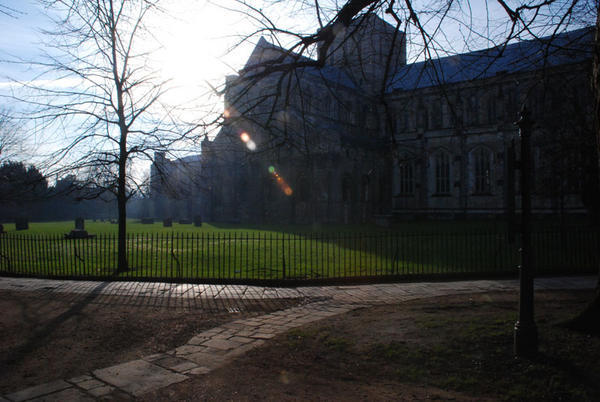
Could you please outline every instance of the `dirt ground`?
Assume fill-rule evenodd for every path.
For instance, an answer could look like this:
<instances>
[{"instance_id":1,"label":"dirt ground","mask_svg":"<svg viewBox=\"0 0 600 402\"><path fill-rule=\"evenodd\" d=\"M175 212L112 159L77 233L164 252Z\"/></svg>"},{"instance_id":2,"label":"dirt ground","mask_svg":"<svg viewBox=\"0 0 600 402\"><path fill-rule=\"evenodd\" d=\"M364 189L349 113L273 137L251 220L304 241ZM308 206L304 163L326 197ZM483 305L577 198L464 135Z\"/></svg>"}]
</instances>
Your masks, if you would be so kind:
<instances>
[{"instance_id":1,"label":"dirt ground","mask_svg":"<svg viewBox=\"0 0 600 402\"><path fill-rule=\"evenodd\" d=\"M441 297L362 309L290 331L273 339L265 345L250 352L228 365L203 376L165 388L143 397L145 401L179 400L237 401L274 400L356 401L421 400L593 400L600 395L599 378L586 378L586 369L595 373L600 352L600 340L566 332L556 327L556 323L580 309L592 293L579 292L543 292L536 295L536 307L541 341L539 361L515 359L512 353L512 336L517 307L517 294L503 292ZM559 332L558 339L553 333L554 329ZM560 354L554 347L566 352Z\"/></svg>"},{"instance_id":2,"label":"dirt ground","mask_svg":"<svg viewBox=\"0 0 600 402\"><path fill-rule=\"evenodd\" d=\"M135 359L143 356L166 351L184 344L197 333L235 319L263 314L297 305L301 300L274 299L267 301L246 301L221 299L217 300L132 297L118 297L93 294L89 296L43 292L20 292L0 291L0 395L58 379L66 379L80 375L92 370Z\"/></svg>"},{"instance_id":3,"label":"dirt ground","mask_svg":"<svg viewBox=\"0 0 600 402\"><path fill-rule=\"evenodd\" d=\"M581 309L592 294L585 291L556 291L536 293L536 318L540 334L540 357L533 361L514 359L512 355L512 333L517 311L517 295L513 291L439 297L361 309L288 331L219 369L143 396L145 401L184 400L327 400L351 401L418 400L598 400L600 379L596 364L600 356L600 339L570 332L555 325ZM289 307L298 301L274 300L269 302L201 301L122 299L50 294L0 292L1 364L0 394L60 378L69 378L88 371L170 349L183 344L196 333L234 319Z\"/></svg>"}]
</instances>

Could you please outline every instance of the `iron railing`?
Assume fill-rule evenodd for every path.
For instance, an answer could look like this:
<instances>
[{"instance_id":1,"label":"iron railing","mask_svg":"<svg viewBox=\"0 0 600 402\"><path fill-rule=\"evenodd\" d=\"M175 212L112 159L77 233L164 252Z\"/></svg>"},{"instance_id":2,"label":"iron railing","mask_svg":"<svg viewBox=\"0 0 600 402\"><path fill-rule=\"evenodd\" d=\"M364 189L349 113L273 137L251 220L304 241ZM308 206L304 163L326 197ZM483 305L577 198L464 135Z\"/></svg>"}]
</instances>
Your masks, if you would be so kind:
<instances>
[{"instance_id":1,"label":"iron railing","mask_svg":"<svg viewBox=\"0 0 600 402\"><path fill-rule=\"evenodd\" d=\"M251 282L288 282L401 278L429 276L471 276L516 275L519 261L518 238L512 242L506 233L398 233L394 232L366 233L249 233L214 232L210 233L166 234L129 234L126 239L128 263L128 270L117 273L117 237L113 234L103 234L87 239L69 239L56 235L26 235L7 233L0 235L0 273L36 277L145 280L236 283ZM535 274L583 273L598 272L598 231L589 230L533 232Z\"/></svg>"}]
</instances>

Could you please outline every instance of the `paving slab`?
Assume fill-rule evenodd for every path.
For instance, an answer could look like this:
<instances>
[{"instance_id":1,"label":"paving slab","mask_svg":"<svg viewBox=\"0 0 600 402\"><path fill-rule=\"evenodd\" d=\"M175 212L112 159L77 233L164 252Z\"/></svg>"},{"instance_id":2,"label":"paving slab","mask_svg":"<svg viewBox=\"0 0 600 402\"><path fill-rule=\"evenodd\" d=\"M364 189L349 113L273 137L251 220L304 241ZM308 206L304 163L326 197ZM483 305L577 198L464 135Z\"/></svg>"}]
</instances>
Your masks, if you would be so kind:
<instances>
[{"instance_id":1,"label":"paving slab","mask_svg":"<svg viewBox=\"0 0 600 402\"><path fill-rule=\"evenodd\" d=\"M72 385L62 380L59 380L35 386L11 394L5 395L8 399L16 402L20 402L42 396L72 387Z\"/></svg>"},{"instance_id":2,"label":"paving slab","mask_svg":"<svg viewBox=\"0 0 600 402\"><path fill-rule=\"evenodd\" d=\"M168 356L162 359L154 361L153 363L162 367L168 369L179 372L186 371L198 367L198 365L186 359L170 356Z\"/></svg>"},{"instance_id":3,"label":"paving slab","mask_svg":"<svg viewBox=\"0 0 600 402\"><path fill-rule=\"evenodd\" d=\"M93 373L97 378L126 392L135 396L162 388L172 384L187 380L187 376L175 373L143 360L137 360L95 371Z\"/></svg>"},{"instance_id":4,"label":"paving slab","mask_svg":"<svg viewBox=\"0 0 600 402\"><path fill-rule=\"evenodd\" d=\"M92 397L80 390L75 388L69 388L67 389L43 396L30 400L30 402L63 402L67 401L72 402L92 402L96 399Z\"/></svg>"},{"instance_id":5,"label":"paving slab","mask_svg":"<svg viewBox=\"0 0 600 402\"><path fill-rule=\"evenodd\" d=\"M222 350L228 350L233 349L241 345L240 344L240 343L233 341L225 339L219 338L213 338L203 343L204 346L206 346L217 349Z\"/></svg>"},{"instance_id":6,"label":"paving slab","mask_svg":"<svg viewBox=\"0 0 600 402\"><path fill-rule=\"evenodd\" d=\"M81 375L83 376L74 377L70 379L66 380L69 382L73 384L77 384L81 382L88 381L93 379L94 378L88 375Z\"/></svg>"},{"instance_id":7,"label":"paving slab","mask_svg":"<svg viewBox=\"0 0 600 402\"><path fill-rule=\"evenodd\" d=\"M106 386L106 384L96 379L91 379L77 383L77 387L83 388L84 390L88 390L104 386Z\"/></svg>"},{"instance_id":8,"label":"paving slab","mask_svg":"<svg viewBox=\"0 0 600 402\"><path fill-rule=\"evenodd\" d=\"M87 391L87 392L95 397L100 397L108 395L113 392L116 388L106 385L104 385L104 386L92 389Z\"/></svg>"}]
</instances>

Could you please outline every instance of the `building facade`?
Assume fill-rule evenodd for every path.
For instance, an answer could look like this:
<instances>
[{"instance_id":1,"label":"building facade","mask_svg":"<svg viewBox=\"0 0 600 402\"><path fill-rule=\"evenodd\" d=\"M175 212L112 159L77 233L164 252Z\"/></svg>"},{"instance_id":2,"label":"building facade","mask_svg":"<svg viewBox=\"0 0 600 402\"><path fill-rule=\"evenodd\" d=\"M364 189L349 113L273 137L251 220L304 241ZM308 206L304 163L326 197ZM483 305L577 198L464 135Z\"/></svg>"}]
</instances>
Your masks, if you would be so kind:
<instances>
[{"instance_id":1,"label":"building facade","mask_svg":"<svg viewBox=\"0 0 600 402\"><path fill-rule=\"evenodd\" d=\"M224 125L214 140L203 140L201 162L203 189L199 205L205 220L258 223L269 222L309 223L319 222L358 223L420 216L439 217L496 216L506 213L511 184L519 191L519 184L511 179L509 159L511 145L519 140L515 122L522 104L530 110L534 125L533 141L534 183L533 209L535 213L585 213L586 194L595 177L590 86L592 29L584 29L563 33L549 40L525 41L494 48L407 65L404 35L376 16L368 16L335 37L324 67L301 66L308 59L289 53L261 39L239 75L226 78ZM266 74L273 63L295 64L302 67Z\"/></svg>"}]
</instances>

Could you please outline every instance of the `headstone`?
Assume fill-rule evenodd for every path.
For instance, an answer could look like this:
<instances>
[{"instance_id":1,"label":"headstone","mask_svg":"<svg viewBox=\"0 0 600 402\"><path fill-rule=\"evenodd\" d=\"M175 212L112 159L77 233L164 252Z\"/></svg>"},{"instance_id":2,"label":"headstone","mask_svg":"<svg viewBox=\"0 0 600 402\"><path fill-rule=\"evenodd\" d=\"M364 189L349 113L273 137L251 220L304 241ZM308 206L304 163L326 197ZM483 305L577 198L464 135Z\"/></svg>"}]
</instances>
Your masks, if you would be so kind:
<instances>
[{"instance_id":1,"label":"headstone","mask_svg":"<svg viewBox=\"0 0 600 402\"><path fill-rule=\"evenodd\" d=\"M16 230L28 230L28 219L23 217L21 217L16 219L15 220L15 226Z\"/></svg>"},{"instance_id":2,"label":"headstone","mask_svg":"<svg viewBox=\"0 0 600 402\"><path fill-rule=\"evenodd\" d=\"M2 224L0 224L0 234L4 233L4 229Z\"/></svg>"},{"instance_id":3,"label":"headstone","mask_svg":"<svg viewBox=\"0 0 600 402\"><path fill-rule=\"evenodd\" d=\"M153 218L145 217L146 218L141 218L141 223L144 224L152 224L154 223L154 219Z\"/></svg>"},{"instance_id":4,"label":"headstone","mask_svg":"<svg viewBox=\"0 0 600 402\"><path fill-rule=\"evenodd\" d=\"M172 227L172 224L173 222L172 218L167 218L163 219L163 226L166 227Z\"/></svg>"},{"instance_id":5,"label":"headstone","mask_svg":"<svg viewBox=\"0 0 600 402\"><path fill-rule=\"evenodd\" d=\"M191 220L187 219L181 219L177 222L180 224L191 224L192 222Z\"/></svg>"},{"instance_id":6,"label":"headstone","mask_svg":"<svg viewBox=\"0 0 600 402\"><path fill-rule=\"evenodd\" d=\"M75 229L78 230L84 230L84 219L80 217L79 217L75 219Z\"/></svg>"},{"instance_id":7,"label":"headstone","mask_svg":"<svg viewBox=\"0 0 600 402\"><path fill-rule=\"evenodd\" d=\"M199 227L203 226L202 225L202 219L201 215L195 215L194 218L194 226Z\"/></svg>"}]
</instances>

